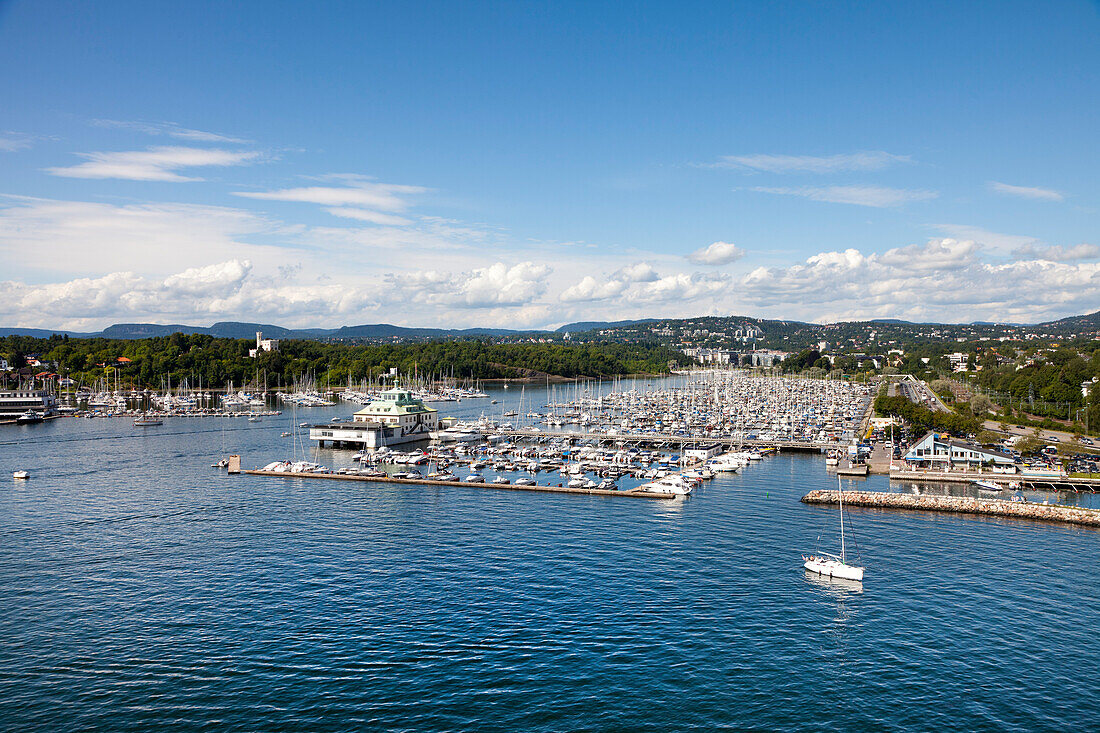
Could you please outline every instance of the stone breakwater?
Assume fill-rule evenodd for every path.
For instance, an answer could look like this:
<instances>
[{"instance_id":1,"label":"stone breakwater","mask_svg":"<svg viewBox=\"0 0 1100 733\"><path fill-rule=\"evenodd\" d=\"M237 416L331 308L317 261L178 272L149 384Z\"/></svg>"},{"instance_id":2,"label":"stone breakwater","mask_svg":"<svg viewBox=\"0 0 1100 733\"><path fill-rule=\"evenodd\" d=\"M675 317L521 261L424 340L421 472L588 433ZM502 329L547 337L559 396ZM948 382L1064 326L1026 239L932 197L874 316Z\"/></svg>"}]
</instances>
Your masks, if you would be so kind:
<instances>
[{"instance_id":1,"label":"stone breakwater","mask_svg":"<svg viewBox=\"0 0 1100 733\"><path fill-rule=\"evenodd\" d=\"M1095 526L1100 526L1100 511L1086 508L1006 500L877 492L844 491L844 503L854 506L977 514L1043 521L1050 521ZM834 490L814 490L805 495L801 501L810 504L838 504L838 492Z\"/></svg>"}]
</instances>

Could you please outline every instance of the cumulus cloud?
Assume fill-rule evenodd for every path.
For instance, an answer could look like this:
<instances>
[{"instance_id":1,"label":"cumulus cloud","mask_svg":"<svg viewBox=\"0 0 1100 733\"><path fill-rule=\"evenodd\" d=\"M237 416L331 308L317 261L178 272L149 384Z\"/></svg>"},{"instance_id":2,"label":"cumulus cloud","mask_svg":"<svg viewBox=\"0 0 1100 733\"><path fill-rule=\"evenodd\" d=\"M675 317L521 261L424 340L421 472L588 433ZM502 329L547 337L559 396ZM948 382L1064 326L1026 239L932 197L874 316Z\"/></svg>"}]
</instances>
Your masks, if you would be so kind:
<instances>
[{"instance_id":1,"label":"cumulus cloud","mask_svg":"<svg viewBox=\"0 0 1100 733\"><path fill-rule=\"evenodd\" d=\"M1053 201L1059 202L1064 200L1064 195L1056 190L1036 187L1032 187L1018 186L994 181L990 181L989 188L994 192L1005 195L1038 200Z\"/></svg>"},{"instance_id":2,"label":"cumulus cloud","mask_svg":"<svg viewBox=\"0 0 1100 733\"><path fill-rule=\"evenodd\" d=\"M691 274L681 273L661 277L648 263L636 263L620 269L603 279L587 276L561 292L559 300L569 303L615 300L624 303L658 303L693 300L703 297L720 294L730 283L729 276L718 274L695 273Z\"/></svg>"},{"instance_id":3,"label":"cumulus cloud","mask_svg":"<svg viewBox=\"0 0 1100 733\"><path fill-rule=\"evenodd\" d=\"M333 284L308 286L276 284L254 275L251 261L234 259L219 263L193 268L162 278L144 276L131 272L117 272L94 278L79 278L59 283L33 284L11 281L0 282L0 321L48 327L93 325L101 326L110 321L129 320L193 321L243 317L266 318L315 319L350 316L379 306L376 287Z\"/></svg>"},{"instance_id":4,"label":"cumulus cloud","mask_svg":"<svg viewBox=\"0 0 1100 733\"><path fill-rule=\"evenodd\" d=\"M744 250L731 243L721 241L717 241L704 248L698 249L687 256L688 260L696 264L701 264L717 266L732 263L745 255Z\"/></svg>"},{"instance_id":5,"label":"cumulus cloud","mask_svg":"<svg viewBox=\"0 0 1100 733\"><path fill-rule=\"evenodd\" d=\"M256 159L260 154L254 151L235 151L174 146L162 146L139 151L80 153L80 157L86 158L87 162L67 167L53 167L45 169L51 174L64 177L94 179L119 179L141 181L182 182L203 180L201 178L184 176L177 172L181 169L199 167L240 165Z\"/></svg>"},{"instance_id":6,"label":"cumulus cloud","mask_svg":"<svg viewBox=\"0 0 1100 733\"><path fill-rule=\"evenodd\" d=\"M548 266L528 261L510 266L502 262L465 272L451 272L427 270L410 273L391 273L386 276L389 284L397 292L419 303L433 305L446 305L473 308L486 308L496 306L523 306L535 301L547 290L547 278L553 270Z\"/></svg>"},{"instance_id":7,"label":"cumulus cloud","mask_svg":"<svg viewBox=\"0 0 1100 733\"><path fill-rule=\"evenodd\" d=\"M879 170L897 163L908 163L912 159L908 156L891 154L883 151L864 151L854 153L825 156L792 155L776 154L757 154L721 157L712 167L728 168L759 172L782 173L811 173L822 174L849 171L862 171Z\"/></svg>"},{"instance_id":8,"label":"cumulus cloud","mask_svg":"<svg viewBox=\"0 0 1100 733\"><path fill-rule=\"evenodd\" d=\"M1082 243L1071 247L1057 246L1038 247L1032 244L1025 245L1015 250L1012 255L1020 259L1035 259L1059 262L1072 262L1096 259L1100 259L1100 246L1086 243Z\"/></svg>"},{"instance_id":9,"label":"cumulus cloud","mask_svg":"<svg viewBox=\"0 0 1100 733\"><path fill-rule=\"evenodd\" d=\"M321 186L305 187L259 192L234 192L234 195L251 199L311 203L334 208L343 212L337 216L347 216L345 206L368 211L377 210L387 212L402 211L409 206L406 196L427 192L428 189L418 186L380 183L364 180L353 180L349 186Z\"/></svg>"},{"instance_id":10,"label":"cumulus cloud","mask_svg":"<svg viewBox=\"0 0 1100 733\"><path fill-rule=\"evenodd\" d=\"M999 253L1006 254L1020 248L1038 244L1039 240L1031 236L1007 234L989 231L977 226L944 224L934 228L952 238L962 240L973 240L980 244L984 247Z\"/></svg>"},{"instance_id":11,"label":"cumulus cloud","mask_svg":"<svg viewBox=\"0 0 1100 733\"><path fill-rule=\"evenodd\" d=\"M789 316L821 320L881 317L885 316L955 322L962 320L1033 320L1100 308L1100 263L1065 264L1040 259L998 265L979 260L977 243L933 239L925 244L893 249L881 254L864 254L855 249L821 253L789 267L758 268L736 283L737 292L759 307L780 308Z\"/></svg>"},{"instance_id":12,"label":"cumulus cloud","mask_svg":"<svg viewBox=\"0 0 1100 733\"><path fill-rule=\"evenodd\" d=\"M755 187L751 189L756 192L797 196L823 202L841 203L880 208L885 208L899 206L907 203L932 199L938 196L938 192L925 190L912 190L873 186L827 186L823 187L799 187L795 188L773 187Z\"/></svg>"}]
</instances>

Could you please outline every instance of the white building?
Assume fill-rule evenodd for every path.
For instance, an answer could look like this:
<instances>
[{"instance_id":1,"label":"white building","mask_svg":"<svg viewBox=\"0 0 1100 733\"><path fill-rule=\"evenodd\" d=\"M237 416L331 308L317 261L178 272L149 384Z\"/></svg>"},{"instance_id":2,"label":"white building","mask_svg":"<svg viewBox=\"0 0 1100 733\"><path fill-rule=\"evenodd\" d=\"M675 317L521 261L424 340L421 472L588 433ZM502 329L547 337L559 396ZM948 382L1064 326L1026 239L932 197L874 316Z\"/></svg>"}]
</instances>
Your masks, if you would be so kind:
<instances>
[{"instance_id":1,"label":"white building","mask_svg":"<svg viewBox=\"0 0 1100 733\"><path fill-rule=\"evenodd\" d=\"M409 391L396 387L381 393L379 397L354 414L352 423L317 425L310 427L310 438L323 446L326 441L335 444L341 443L374 448L410 442L430 440L430 432L437 430L439 424L438 411L425 406L423 401L414 398Z\"/></svg>"},{"instance_id":2,"label":"white building","mask_svg":"<svg viewBox=\"0 0 1100 733\"><path fill-rule=\"evenodd\" d=\"M1009 454L934 432L930 432L911 446L904 457L905 461L926 468L942 470L947 468L964 466L973 467L990 464L997 466L1009 466L1015 464L1015 459Z\"/></svg>"},{"instance_id":3,"label":"white building","mask_svg":"<svg viewBox=\"0 0 1100 733\"><path fill-rule=\"evenodd\" d=\"M260 352L265 351L271 352L279 350L279 339L264 339L261 331L256 331L256 348L249 350L249 356L254 359Z\"/></svg>"},{"instance_id":4,"label":"white building","mask_svg":"<svg viewBox=\"0 0 1100 733\"><path fill-rule=\"evenodd\" d=\"M948 361L954 372L964 372L967 370L968 354L959 352L955 352L947 355Z\"/></svg>"},{"instance_id":5,"label":"white building","mask_svg":"<svg viewBox=\"0 0 1100 733\"><path fill-rule=\"evenodd\" d=\"M28 411L33 411L43 416L54 413L56 406L56 400L47 390L39 390L19 389L21 390L0 391L0 420L16 419Z\"/></svg>"}]
</instances>

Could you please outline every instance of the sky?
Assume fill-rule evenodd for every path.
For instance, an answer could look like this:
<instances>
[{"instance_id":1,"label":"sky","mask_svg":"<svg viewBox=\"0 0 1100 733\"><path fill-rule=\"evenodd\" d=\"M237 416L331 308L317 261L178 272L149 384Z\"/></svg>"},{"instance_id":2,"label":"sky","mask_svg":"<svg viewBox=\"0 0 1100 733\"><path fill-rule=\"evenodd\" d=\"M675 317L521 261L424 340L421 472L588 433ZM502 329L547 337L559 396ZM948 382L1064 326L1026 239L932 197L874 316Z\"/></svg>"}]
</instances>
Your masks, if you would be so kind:
<instances>
[{"instance_id":1,"label":"sky","mask_svg":"<svg viewBox=\"0 0 1100 733\"><path fill-rule=\"evenodd\" d=\"M411 326L542 328L579 320L736 315L822 322L876 318L953 322L1035 322L1100 310L1100 5L1096 2L463 2L76 2L0 0L0 277L0 325L93 330L117 322L208 324L229 320L322 327L384 322Z\"/></svg>"}]
</instances>

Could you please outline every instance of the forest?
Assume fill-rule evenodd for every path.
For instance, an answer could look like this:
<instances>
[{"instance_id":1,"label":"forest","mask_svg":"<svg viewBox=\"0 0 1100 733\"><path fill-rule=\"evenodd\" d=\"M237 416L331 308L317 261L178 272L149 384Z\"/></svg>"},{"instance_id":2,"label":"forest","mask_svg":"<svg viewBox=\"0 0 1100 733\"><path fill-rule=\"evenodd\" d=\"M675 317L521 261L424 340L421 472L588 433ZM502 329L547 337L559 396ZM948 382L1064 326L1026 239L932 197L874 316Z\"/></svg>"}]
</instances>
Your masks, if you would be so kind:
<instances>
[{"instance_id":1,"label":"forest","mask_svg":"<svg viewBox=\"0 0 1100 733\"><path fill-rule=\"evenodd\" d=\"M378 378L393 369L403 376L415 374L425 378L452 377L457 380L553 376L566 378L668 373L670 361L686 365L692 361L678 351L654 345L608 344L563 345L559 343L497 344L481 340L452 340L390 345L355 345L307 340L283 340L278 351L260 353L255 359L248 356L253 341L176 333L170 336L135 340L83 339L54 336L45 339L20 336L0 337L0 353L13 365L23 365L26 356L36 356L49 369L89 387L108 373L128 386L159 388L170 376L174 385L186 378L193 385L223 386L232 381L235 385L266 383L271 387L290 386L307 378L318 385L339 386Z\"/></svg>"}]
</instances>

